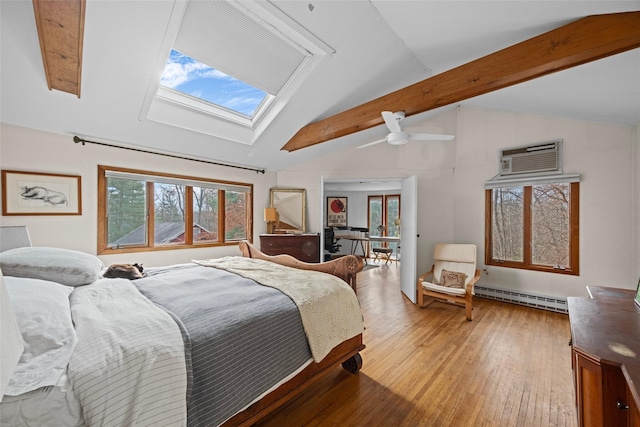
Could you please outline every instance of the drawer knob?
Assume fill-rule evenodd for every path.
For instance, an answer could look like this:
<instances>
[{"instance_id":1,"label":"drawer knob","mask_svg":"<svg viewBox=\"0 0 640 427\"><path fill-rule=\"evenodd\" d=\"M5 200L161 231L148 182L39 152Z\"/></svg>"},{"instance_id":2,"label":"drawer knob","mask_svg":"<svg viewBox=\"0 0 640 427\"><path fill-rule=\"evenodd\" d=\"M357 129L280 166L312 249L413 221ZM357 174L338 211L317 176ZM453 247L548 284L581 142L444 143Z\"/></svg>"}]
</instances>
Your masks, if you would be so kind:
<instances>
[{"instance_id":1,"label":"drawer knob","mask_svg":"<svg viewBox=\"0 0 640 427\"><path fill-rule=\"evenodd\" d=\"M629 406L627 405L623 402L619 400L617 402L617 408L621 410L629 410Z\"/></svg>"}]
</instances>

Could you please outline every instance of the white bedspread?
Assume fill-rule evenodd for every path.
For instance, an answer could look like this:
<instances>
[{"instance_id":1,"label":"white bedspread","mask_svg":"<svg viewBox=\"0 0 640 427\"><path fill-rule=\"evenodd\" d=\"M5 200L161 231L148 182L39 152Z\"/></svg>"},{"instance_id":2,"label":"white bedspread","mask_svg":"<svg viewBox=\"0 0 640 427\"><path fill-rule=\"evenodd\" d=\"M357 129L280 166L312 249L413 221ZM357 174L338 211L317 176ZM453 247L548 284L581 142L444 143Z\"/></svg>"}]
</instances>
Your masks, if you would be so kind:
<instances>
[{"instance_id":1,"label":"white bedspread","mask_svg":"<svg viewBox=\"0 0 640 427\"><path fill-rule=\"evenodd\" d=\"M93 284L75 288L70 297L72 315L78 338L76 349L69 363L68 377L83 408L85 423L90 426L186 426L186 398L187 380L183 339L178 326L168 314L141 295L130 281L122 279L102 279Z\"/></svg>"},{"instance_id":2,"label":"white bedspread","mask_svg":"<svg viewBox=\"0 0 640 427\"><path fill-rule=\"evenodd\" d=\"M343 280L330 274L287 267L264 260L239 257L226 257L218 259L192 261L201 265L222 269L253 280L263 285L278 289L290 297L298 306L305 331L314 360L318 363L338 344L363 332L363 321L360 307L354 292Z\"/></svg>"}]
</instances>

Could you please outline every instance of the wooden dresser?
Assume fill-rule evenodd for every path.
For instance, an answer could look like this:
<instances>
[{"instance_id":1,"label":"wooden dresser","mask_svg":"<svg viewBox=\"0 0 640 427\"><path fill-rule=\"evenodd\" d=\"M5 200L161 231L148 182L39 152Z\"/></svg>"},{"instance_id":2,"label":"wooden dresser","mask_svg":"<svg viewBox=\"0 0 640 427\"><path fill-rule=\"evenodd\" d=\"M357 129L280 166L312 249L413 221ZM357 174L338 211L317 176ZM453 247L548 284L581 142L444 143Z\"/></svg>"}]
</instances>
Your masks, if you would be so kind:
<instances>
[{"instance_id":1,"label":"wooden dresser","mask_svg":"<svg viewBox=\"0 0 640 427\"><path fill-rule=\"evenodd\" d=\"M320 238L319 234L303 234L299 235L289 234L263 234L259 236L260 238L260 250L267 255L274 255L287 254L305 262L320 262Z\"/></svg>"},{"instance_id":2,"label":"wooden dresser","mask_svg":"<svg viewBox=\"0 0 640 427\"><path fill-rule=\"evenodd\" d=\"M588 287L590 298L569 297L568 302L571 329L572 365L574 376L579 426L623 427L627 426L640 427L640 396L637 391L640 384L640 308L633 302L635 291L602 287Z\"/></svg>"}]
</instances>

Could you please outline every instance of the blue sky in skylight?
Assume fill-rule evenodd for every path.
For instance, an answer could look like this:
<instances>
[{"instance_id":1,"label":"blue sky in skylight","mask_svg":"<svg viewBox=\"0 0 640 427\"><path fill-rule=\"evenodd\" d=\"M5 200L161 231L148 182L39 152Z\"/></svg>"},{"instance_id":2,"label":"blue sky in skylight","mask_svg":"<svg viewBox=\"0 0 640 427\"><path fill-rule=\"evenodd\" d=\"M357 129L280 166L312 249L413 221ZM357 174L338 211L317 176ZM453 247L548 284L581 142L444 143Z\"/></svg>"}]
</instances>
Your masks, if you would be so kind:
<instances>
[{"instance_id":1,"label":"blue sky in skylight","mask_svg":"<svg viewBox=\"0 0 640 427\"><path fill-rule=\"evenodd\" d=\"M177 51L172 50L161 78L161 85L170 88L242 114L252 117L262 100L266 97L267 93L251 86L237 79L198 61Z\"/></svg>"}]
</instances>

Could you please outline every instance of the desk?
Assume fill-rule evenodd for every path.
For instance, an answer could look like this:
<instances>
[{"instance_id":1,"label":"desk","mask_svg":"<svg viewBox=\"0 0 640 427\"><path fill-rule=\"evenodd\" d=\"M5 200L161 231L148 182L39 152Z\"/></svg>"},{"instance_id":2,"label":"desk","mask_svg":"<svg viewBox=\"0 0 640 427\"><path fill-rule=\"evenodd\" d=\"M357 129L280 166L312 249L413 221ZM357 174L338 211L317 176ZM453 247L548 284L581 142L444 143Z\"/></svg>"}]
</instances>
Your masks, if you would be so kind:
<instances>
[{"instance_id":1,"label":"desk","mask_svg":"<svg viewBox=\"0 0 640 427\"><path fill-rule=\"evenodd\" d=\"M400 243L400 237L392 236L369 236L368 240L371 241L378 241L385 242Z\"/></svg>"},{"instance_id":2,"label":"desk","mask_svg":"<svg viewBox=\"0 0 640 427\"><path fill-rule=\"evenodd\" d=\"M367 249L365 249L365 243L363 242L367 242L370 240L367 238L361 238L349 237L348 240L351 240L351 254L356 255L357 250L359 245L362 250L363 256L366 265L366 260L368 253L368 246L367 244Z\"/></svg>"},{"instance_id":3,"label":"desk","mask_svg":"<svg viewBox=\"0 0 640 427\"><path fill-rule=\"evenodd\" d=\"M367 264L368 247L368 243L369 239L365 237L358 237L342 236L336 235L335 237L337 240L342 239L351 241L351 247L350 254L357 255L358 245L362 250L362 256L364 260L365 264ZM367 247L365 250L365 243L363 242L367 242Z\"/></svg>"},{"instance_id":4,"label":"desk","mask_svg":"<svg viewBox=\"0 0 640 427\"><path fill-rule=\"evenodd\" d=\"M368 242L373 241L385 242L392 243L397 243L399 248L400 241L400 237L390 236L379 236L359 237L355 237L344 235L335 234L335 238L337 239L351 240L351 249L350 253L357 256L358 248L362 249L362 255L366 265L369 252L369 247ZM399 249L398 252L399 255Z\"/></svg>"}]
</instances>

